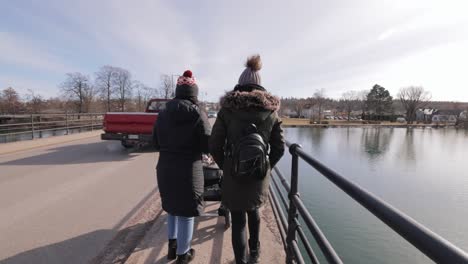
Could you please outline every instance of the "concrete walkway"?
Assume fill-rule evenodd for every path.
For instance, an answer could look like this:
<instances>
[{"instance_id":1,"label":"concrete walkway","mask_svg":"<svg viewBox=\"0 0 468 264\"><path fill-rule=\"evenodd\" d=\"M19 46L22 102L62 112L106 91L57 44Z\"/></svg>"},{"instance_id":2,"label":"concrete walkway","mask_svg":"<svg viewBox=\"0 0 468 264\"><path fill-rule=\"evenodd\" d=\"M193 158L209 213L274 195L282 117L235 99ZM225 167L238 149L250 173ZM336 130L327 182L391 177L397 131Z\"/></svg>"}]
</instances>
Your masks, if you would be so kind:
<instances>
[{"instance_id":1,"label":"concrete walkway","mask_svg":"<svg viewBox=\"0 0 468 264\"><path fill-rule=\"evenodd\" d=\"M207 217L203 216L197 218L195 225L195 229L192 246L196 251L196 258L190 263L199 264L227 264L235 263L233 253L231 241L231 229L224 229L224 217ZM167 232L166 221L167 215L163 212L155 222L150 230L125 263L128 264L152 264L175 263L166 259L167 253ZM262 251L260 263L285 263L285 255L278 229L270 205L268 204L261 210L261 235ZM209 203L204 211L207 213L216 213L219 203Z\"/></svg>"}]
</instances>

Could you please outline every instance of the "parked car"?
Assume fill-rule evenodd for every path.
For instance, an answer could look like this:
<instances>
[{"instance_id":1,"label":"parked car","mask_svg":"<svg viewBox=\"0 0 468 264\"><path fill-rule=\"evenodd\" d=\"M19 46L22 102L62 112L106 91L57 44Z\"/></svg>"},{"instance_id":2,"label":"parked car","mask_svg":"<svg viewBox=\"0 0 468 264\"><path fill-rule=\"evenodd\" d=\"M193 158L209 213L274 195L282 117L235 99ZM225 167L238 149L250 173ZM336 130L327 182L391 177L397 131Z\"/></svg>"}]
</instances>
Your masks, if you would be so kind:
<instances>
[{"instance_id":1,"label":"parked car","mask_svg":"<svg viewBox=\"0 0 468 264\"><path fill-rule=\"evenodd\" d=\"M210 118L217 118L217 112L215 111L209 111L207 115L209 119Z\"/></svg>"},{"instance_id":2,"label":"parked car","mask_svg":"<svg viewBox=\"0 0 468 264\"><path fill-rule=\"evenodd\" d=\"M166 104L169 99L151 99L147 105L145 112L109 112L104 115L103 127L104 133L100 135L102 140L119 140L124 148L129 148L141 144L153 143L153 128L158 116L159 112L165 109Z\"/></svg>"},{"instance_id":3,"label":"parked car","mask_svg":"<svg viewBox=\"0 0 468 264\"><path fill-rule=\"evenodd\" d=\"M403 117L399 117L395 120L399 123L405 123L406 121L407 120Z\"/></svg>"}]
</instances>

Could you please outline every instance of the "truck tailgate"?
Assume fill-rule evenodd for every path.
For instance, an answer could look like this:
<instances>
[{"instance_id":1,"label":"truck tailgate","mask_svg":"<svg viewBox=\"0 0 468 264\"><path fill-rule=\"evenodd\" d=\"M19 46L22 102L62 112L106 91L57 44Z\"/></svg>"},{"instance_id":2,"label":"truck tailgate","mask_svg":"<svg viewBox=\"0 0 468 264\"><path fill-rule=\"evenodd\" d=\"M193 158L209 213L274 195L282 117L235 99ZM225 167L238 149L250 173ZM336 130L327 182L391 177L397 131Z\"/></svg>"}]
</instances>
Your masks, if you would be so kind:
<instances>
[{"instance_id":1,"label":"truck tailgate","mask_svg":"<svg viewBox=\"0 0 468 264\"><path fill-rule=\"evenodd\" d=\"M107 133L113 133L136 134L152 134L153 127L159 113L130 113L114 112L110 112L106 114L104 120L104 131Z\"/></svg>"}]
</instances>

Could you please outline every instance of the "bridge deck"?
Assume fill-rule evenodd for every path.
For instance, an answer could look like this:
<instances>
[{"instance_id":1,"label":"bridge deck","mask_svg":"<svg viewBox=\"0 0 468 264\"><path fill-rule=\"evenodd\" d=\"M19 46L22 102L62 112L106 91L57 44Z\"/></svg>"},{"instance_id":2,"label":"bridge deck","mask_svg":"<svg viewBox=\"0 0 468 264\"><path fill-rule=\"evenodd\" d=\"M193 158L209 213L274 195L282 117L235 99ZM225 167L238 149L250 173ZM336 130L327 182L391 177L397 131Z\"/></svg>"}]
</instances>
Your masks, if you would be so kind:
<instances>
[{"instance_id":1,"label":"bridge deck","mask_svg":"<svg viewBox=\"0 0 468 264\"><path fill-rule=\"evenodd\" d=\"M0 221L0 263L10 264L23 263L45 263L49 264L68 263L112 263L166 263L166 215L162 212L155 184L154 167L158 154L148 150L124 150L118 142L101 141L98 136L100 131L12 143L0 144L0 206L3 216ZM194 263L232 263L233 257L230 229L224 230L224 219L220 217L199 217L196 222L193 246L198 252ZM262 263L284 263L285 258L275 221L270 207L266 206L262 212ZM219 203L210 203L205 212L215 212Z\"/></svg>"}]
</instances>

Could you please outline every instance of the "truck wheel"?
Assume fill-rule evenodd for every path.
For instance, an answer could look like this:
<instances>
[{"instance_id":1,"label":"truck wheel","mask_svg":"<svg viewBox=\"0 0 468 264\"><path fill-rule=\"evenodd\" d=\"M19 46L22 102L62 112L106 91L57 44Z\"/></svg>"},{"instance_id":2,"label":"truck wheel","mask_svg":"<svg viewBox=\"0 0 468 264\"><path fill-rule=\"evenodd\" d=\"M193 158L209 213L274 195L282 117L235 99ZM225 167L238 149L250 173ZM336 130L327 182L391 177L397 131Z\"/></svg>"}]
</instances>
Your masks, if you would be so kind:
<instances>
[{"instance_id":1,"label":"truck wheel","mask_svg":"<svg viewBox=\"0 0 468 264\"><path fill-rule=\"evenodd\" d=\"M131 148L134 146L130 144L127 142L128 141L122 140L121 143L122 146L127 149L130 148Z\"/></svg>"}]
</instances>

